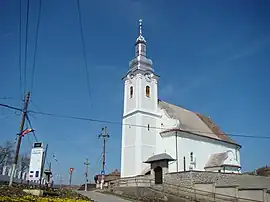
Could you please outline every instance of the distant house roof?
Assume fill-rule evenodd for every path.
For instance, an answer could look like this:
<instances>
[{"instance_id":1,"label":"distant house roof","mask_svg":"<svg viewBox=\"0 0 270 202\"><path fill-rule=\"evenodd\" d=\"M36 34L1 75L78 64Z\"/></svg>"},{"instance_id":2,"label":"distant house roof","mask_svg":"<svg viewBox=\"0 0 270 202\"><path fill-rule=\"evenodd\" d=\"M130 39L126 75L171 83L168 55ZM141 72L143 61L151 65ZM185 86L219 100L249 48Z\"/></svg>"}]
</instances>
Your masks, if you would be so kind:
<instances>
[{"instance_id":1,"label":"distant house roof","mask_svg":"<svg viewBox=\"0 0 270 202\"><path fill-rule=\"evenodd\" d=\"M165 111L169 117L174 119L179 120L180 125L178 127L173 129L174 130L176 129L191 133L191 134L198 135L213 139L218 140L229 143L239 145L235 142L223 132L221 130L211 119L204 116L198 113L196 113L178 106L159 100L159 106L160 108L165 110ZM172 129L168 130L161 132L164 133L172 131Z\"/></svg>"},{"instance_id":2,"label":"distant house roof","mask_svg":"<svg viewBox=\"0 0 270 202\"><path fill-rule=\"evenodd\" d=\"M104 176L105 177L104 180L106 182L118 179L120 178L120 172L117 170L116 170L111 173ZM96 179L102 180L101 179L102 175L101 174L97 174L99 175L96 175Z\"/></svg>"},{"instance_id":3,"label":"distant house roof","mask_svg":"<svg viewBox=\"0 0 270 202\"><path fill-rule=\"evenodd\" d=\"M154 155L151 157L146 161L143 163L150 163L152 162L165 160L170 161L175 161L175 159L174 159L169 155L165 153L161 153L161 154Z\"/></svg>"},{"instance_id":4,"label":"distant house roof","mask_svg":"<svg viewBox=\"0 0 270 202\"><path fill-rule=\"evenodd\" d=\"M261 176L270 176L270 167L266 166L264 167L258 168L256 171L257 174Z\"/></svg>"},{"instance_id":5,"label":"distant house roof","mask_svg":"<svg viewBox=\"0 0 270 202\"><path fill-rule=\"evenodd\" d=\"M221 153L216 153L211 155L208 161L205 166L205 168L210 168L217 167L226 166L225 162L225 161L228 157L228 152L223 152ZM228 165L227 166L232 166L239 167L241 166L233 165Z\"/></svg>"}]
</instances>

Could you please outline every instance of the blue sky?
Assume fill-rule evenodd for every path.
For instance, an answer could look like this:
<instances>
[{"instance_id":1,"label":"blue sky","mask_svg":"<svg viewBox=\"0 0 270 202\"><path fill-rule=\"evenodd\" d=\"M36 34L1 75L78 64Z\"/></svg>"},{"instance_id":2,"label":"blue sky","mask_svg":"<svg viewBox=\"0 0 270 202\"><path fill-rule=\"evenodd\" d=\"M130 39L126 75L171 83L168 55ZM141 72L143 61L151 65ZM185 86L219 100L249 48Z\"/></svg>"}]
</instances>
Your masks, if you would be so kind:
<instances>
[{"instance_id":1,"label":"blue sky","mask_svg":"<svg viewBox=\"0 0 270 202\"><path fill-rule=\"evenodd\" d=\"M89 71L91 98L89 98L83 56L78 14L75 0L43 0L40 23L33 91L29 108L33 110L120 122L123 108L123 84L121 80L128 68L128 63L134 56L134 45L138 32L138 18L143 18L144 34L148 44L148 56L153 60L155 72L161 76L159 84L159 98L211 117L225 132L242 135L263 136L270 136L269 116L270 112L269 73L270 38L269 15L270 1L213 1L206 1L120 0L111 1L101 0L95 1L81 0L83 26ZM111 136L107 143L107 161L106 170L111 171L116 168L120 169L121 126L101 123L72 120L33 114L31 120L39 140L49 144L49 160L52 160L52 152L57 156L58 163L52 161L53 170L64 177L66 183L68 179L68 167L75 167L73 183L83 183L84 159L89 158L90 164L89 171L92 179L92 174L100 172L101 164L100 158L102 141L98 139L102 127L106 125ZM0 99L0 103L4 103L19 107L22 106L19 77L18 43L19 0L0 1L0 97L12 97L12 99ZM266 154L270 152L269 145L270 139L263 139L232 137L242 146L241 159L244 172L270 163ZM38 2L31 0L30 4L28 50L26 65L26 84L28 90L31 86L33 59ZM13 111L2 107L0 111L1 143L7 140L14 140L21 117ZM31 136L23 139L21 152L30 152L30 142L34 140ZM23 43L25 38L26 1L23 0Z\"/></svg>"}]
</instances>

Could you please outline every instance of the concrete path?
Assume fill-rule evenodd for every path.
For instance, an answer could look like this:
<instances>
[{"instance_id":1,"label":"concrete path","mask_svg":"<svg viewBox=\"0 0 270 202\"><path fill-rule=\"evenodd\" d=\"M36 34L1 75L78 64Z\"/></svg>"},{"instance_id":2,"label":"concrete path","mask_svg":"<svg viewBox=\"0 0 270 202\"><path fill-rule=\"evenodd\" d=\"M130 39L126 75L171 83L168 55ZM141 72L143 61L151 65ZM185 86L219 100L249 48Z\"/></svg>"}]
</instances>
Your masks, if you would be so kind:
<instances>
[{"instance_id":1,"label":"concrete path","mask_svg":"<svg viewBox=\"0 0 270 202\"><path fill-rule=\"evenodd\" d=\"M93 191L86 191L88 192L82 191L77 191L81 194L90 198L96 202L130 202L130 200L123 199L119 197L113 195L105 194L99 192Z\"/></svg>"}]
</instances>

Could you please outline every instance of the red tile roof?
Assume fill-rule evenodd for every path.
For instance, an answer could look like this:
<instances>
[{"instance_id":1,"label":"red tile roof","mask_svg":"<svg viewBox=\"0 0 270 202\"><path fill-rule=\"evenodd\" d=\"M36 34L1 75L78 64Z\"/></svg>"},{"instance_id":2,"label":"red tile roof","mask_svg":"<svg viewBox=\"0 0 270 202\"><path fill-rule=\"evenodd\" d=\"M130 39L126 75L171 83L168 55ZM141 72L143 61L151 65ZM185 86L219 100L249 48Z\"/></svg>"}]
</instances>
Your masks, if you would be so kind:
<instances>
[{"instance_id":1,"label":"red tile roof","mask_svg":"<svg viewBox=\"0 0 270 202\"><path fill-rule=\"evenodd\" d=\"M165 102L165 101L158 100L159 108L163 110L165 110L166 114L171 118L179 121L179 124L174 128L172 128L162 132L160 133L166 133L172 131L181 131L186 132L190 134L206 137L212 139L218 140L224 142L231 143L237 145L241 147L242 146L238 144L234 141L227 135L209 118L201 114L191 111L179 106Z\"/></svg>"},{"instance_id":2,"label":"red tile roof","mask_svg":"<svg viewBox=\"0 0 270 202\"><path fill-rule=\"evenodd\" d=\"M235 145L235 141L234 141L221 130L220 127L215 124L210 118L198 113L196 113L199 118L210 128L210 130L222 140L226 141L227 142L234 143Z\"/></svg>"}]
</instances>

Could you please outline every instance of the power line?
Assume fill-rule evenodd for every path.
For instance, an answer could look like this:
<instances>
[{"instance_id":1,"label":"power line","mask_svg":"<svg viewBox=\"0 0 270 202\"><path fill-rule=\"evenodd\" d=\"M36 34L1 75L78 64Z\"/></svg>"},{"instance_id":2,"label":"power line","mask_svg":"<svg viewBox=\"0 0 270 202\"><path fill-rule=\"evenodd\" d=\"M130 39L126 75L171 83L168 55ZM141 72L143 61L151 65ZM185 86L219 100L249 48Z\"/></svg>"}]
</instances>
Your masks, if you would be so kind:
<instances>
[{"instance_id":1,"label":"power line","mask_svg":"<svg viewBox=\"0 0 270 202\"><path fill-rule=\"evenodd\" d=\"M33 63L32 68L32 74L31 78L32 76L31 82L30 91L33 91L34 79L35 70L36 66L36 58L37 46L39 33L40 21L41 12L42 0L40 0L39 3L38 17L37 22L36 33L36 37L34 51Z\"/></svg>"},{"instance_id":2,"label":"power line","mask_svg":"<svg viewBox=\"0 0 270 202\"><path fill-rule=\"evenodd\" d=\"M33 145L33 143L30 139L30 136L28 134L27 137L28 143L30 147L29 148L31 149ZM26 126L28 129L28 124L29 124L27 121Z\"/></svg>"},{"instance_id":3,"label":"power line","mask_svg":"<svg viewBox=\"0 0 270 202\"><path fill-rule=\"evenodd\" d=\"M1 106L11 109L18 111L23 111L23 110L9 105L3 104L0 103L0 107ZM32 128L32 126L31 122L27 113L26 114L26 118L31 128ZM34 136L36 141L38 141L34 131L33 130L33 134Z\"/></svg>"},{"instance_id":4,"label":"power line","mask_svg":"<svg viewBox=\"0 0 270 202\"><path fill-rule=\"evenodd\" d=\"M90 109L91 107L92 100L91 97L92 97L91 94L90 81L89 77L88 66L86 54L86 50L84 37L83 30L82 19L81 15L80 0L77 0L77 8L79 17L80 29L82 43L83 49L83 54L86 74L87 86L90 102Z\"/></svg>"},{"instance_id":5,"label":"power line","mask_svg":"<svg viewBox=\"0 0 270 202\"><path fill-rule=\"evenodd\" d=\"M125 124L121 122L110 121L106 120L102 120L90 118L74 116L64 115L49 113L44 112L40 112L29 110L29 112L37 114L55 117L71 119L78 120L93 122L103 123L119 125L123 125L131 127L136 127L147 128L163 130L169 130L173 128L157 127L145 125L129 124ZM225 135L237 137L254 138L270 139L270 136L260 136L244 135L228 133ZM203 131L191 130L187 130L179 129L183 132L197 133L214 134L215 136L215 133L211 132Z\"/></svg>"},{"instance_id":6,"label":"power line","mask_svg":"<svg viewBox=\"0 0 270 202\"><path fill-rule=\"evenodd\" d=\"M49 116L61 118L65 118L69 119L80 120L84 121L93 122L103 123L119 125L123 125L131 127L136 127L147 128L163 130L169 130L173 128L157 127L156 127L145 125L129 124L125 124L121 122L112 121L95 119L91 118L82 117L65 115L56 114L52 113L42 112L38 111L28 110L29 113L31 113ZM228 133L225 133L226 135L231 136L237 137L254 138L266 139L270 139L270 136L260 136L244 135ZM216 133L204 131L188 130L180 130L183 132L201 133L210 134L214 134ZM0 104L0 106L6 107L12 109L22 111L21 109L4 104Z\"/></svg>"},{"instance_id":7,"label":"power line","mask_svg":"<svg viewBox=\"0 0 270 202\"><path fill-rule=\"evenodd\" d=\"M19 111L23 111L23 110L16 107L14 107L9 105L3 104L0 103L0 107L1 106L11 109Z\"/></svg>"},{"instance_id":8,"label":"power line","mask_svg":"<svg viewBox=\"0 0 270 202\"><path fill-rule=\"evenodd\" d=\"M6 99L14 99L11 97L0 97L0 99L3 99L1 100Z\"/></svg>"},{"instance_id":9,"label":"power line","mask_svg":"<svg viewBox=\"0 0 270 202\"><path fill-rule=\"evenodd\" d=\"M26 19L26 28L25 43L25 48L24 63L24 94L26 91L26 74L27 58L28 42L28 29L29 25L28 27L29 21L29 0L27 0L27 12L26 16L27 14Z\"/></svg>"},{"instance_id":10,"label":"power line","mask_svg":"<svg viewBox=\"0 0 270 202\"><path fill-rule=\"evenodd\" d=\"M34 99L30 100L30 102L37 110L41 111L43 110L40 110L40 109L35 103L33 100Z\"/></svg>"},{"instance_id":11,"label":"power line","mask_svg":"<svg viewBox=\"0 0 270 202\"><path fill-rule=\"evenodd\" d=\"M19 5L20 9L19 16L20 14L19 19L19 73L20 89L21 97L23 97L22 81L22 66L21 62L22 58L21 43L21 30L22 20L21 16L22 10L21 12L22 8L21 9L22 5L22 0L20 0L20 4Z\"/></svg>"},{"instance_id":12,"label":"power line","mask_svg":"<svg viewBox=\"0 0 270 202\"><path fill-rule=\"evenodd\" d=\"M27 121L29 124L31 128L32 130L33 128L31 122L27 113L26 116ZM38 140L36 136L35 131L32 131L34 137L36 142L38 142Z\"/></svg>"}]
</instances>

